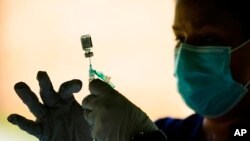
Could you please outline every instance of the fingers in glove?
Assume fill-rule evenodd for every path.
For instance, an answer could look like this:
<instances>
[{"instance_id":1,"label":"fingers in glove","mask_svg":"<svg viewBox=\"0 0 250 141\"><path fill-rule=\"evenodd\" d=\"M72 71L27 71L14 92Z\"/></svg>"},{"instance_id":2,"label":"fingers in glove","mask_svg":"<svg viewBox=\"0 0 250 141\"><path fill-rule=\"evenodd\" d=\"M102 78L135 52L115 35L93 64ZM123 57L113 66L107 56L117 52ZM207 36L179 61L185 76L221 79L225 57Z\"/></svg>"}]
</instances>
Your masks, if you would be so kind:
<instances>
[{"instance_id":1,"label":"fingers in glove","mask_svg":"<svg viewBox=\"0 0 250 141\"><path fill-rule=\"evenodd\" d=\"M110 134L106 134L109 133L110 133L110 129L108 127L104 128L106 127L102 124L102 121L98 120L96 121L95 122L91 129L91 134L92 138L96 140L96 141L107 140L113 140L109 137L111 137ZM120 139L116 139L114 140L118 140ZM114 134L113 132L112 134Z\"/></svg>"},{"instance_id":2,"label":"fingers in glove","mask_svg":"<svg viewBox=\"0 0 250 141\"><path fill-rule=\"evenodd\" d=\"M73 93L76 93L80 91L82 86L82 82L79 80L73 79L75 80L67 81L69 82L65 82L60 86L59 90L59 94L62 99L66 99L65 100L70 98L73 97Z\"/></svg>"},{"instance_id":3,"label":"fingers in glove","mask_svg":"<svg viewBox=\"0 0 250 141\"><path fill-rule=\"evenodd\" d=\"M31 120L29 120L21 116L16 114L13 114L8 117L8 121L15 125L19 126L18 127L32 135L37 136L35 137L40 138L42 134L42 127L37 123Z\"/></svg>"},{"instance_id":4,"label":"fingers in glove","mask_svg":"<svg viewBox=\"0 0 250 141\"><path fill-rule=\"evenodd\" d=\"M95 102L96 96L92 94L91 94L87 96L83 99L82 104L82 108L86 110L93 110L95 108L96 104Z\"/></svg>"},{"instance_id":5,"label":"fingers in glove","mask_svg":"<svg viewBox=\"0 0 250 141\"><path fill-rule=\"evenodd\" d=\"M40 119L45 116L46 112L46 110L44 106L40 103L38 98L35 94L35 93L32 92L28 85L23 82L21 82L17 83L14 87L14 88L17 94L23 102L27 105L29 109L33 114L36 118Z\"/></svg>"},{"instance_id":6,"label":"fingers in glove","mask_svg":"<svg viewBox=\"0 0 250 141\"><path fill-rule=\"evenodd\" d=\"M111 94L116 92L109 84L101 80L97 79L93 80L92 80L89 85L89 89L91 93L97 96L103 94Z\"/></svg>"},{"instance_id":7,"label":"fingers in glove","mask_svg":"<svg viewBox=\"0 0 250 141\"><path fill-rule=\"evenodd\" d=\"M95 119L94 114L91 110L87 110L85 109L83 110L84 112L84 118L88 123L90 126L94 125L94 117Z\"/></svg>"},{"instance_id":8,"label":"fingers in glove","mask_svg":"<svg viewBox=\"0 0 250 141\"><path fill-rule=\"evenodd\" d=\"M58 101L60 96L56 95L55 89L54 91L53 86L49 78L49 77L46 72L40 71L39 71L37 75L37 79L39 82L40 90L40 94L42 99L44 103L44 104L50 107L56 106L55 105Z\"/></svg>"}]
</instances>

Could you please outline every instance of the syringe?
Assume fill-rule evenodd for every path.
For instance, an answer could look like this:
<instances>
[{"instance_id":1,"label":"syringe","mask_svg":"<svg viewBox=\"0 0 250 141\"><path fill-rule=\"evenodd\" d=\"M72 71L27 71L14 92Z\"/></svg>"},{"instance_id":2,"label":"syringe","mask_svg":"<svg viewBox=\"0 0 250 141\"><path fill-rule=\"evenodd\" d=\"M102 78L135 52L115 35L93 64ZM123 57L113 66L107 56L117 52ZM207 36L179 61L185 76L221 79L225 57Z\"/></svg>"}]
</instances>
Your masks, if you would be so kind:
<instances>
[{"instance_id":1,"label":"syringe","mask_svg":"<svg viewBox=\"0 0 250 141\"><path fill-rule=\"evenodd\" d=\"M91 50L92 46L93 48L91 37L88 33L87 35L85 35L81 36L81 39L82 47L85 52L85 57L88 58L89 58L89 82L90 82L95 79L95 75L99 78L106 82L107 83L112 87L114 88L115 87L110 81L111 77L105 75L101 72L97 71L93 69L91 61L91 57L94 55L92 51Z\"/></svg>"}]
</instances>

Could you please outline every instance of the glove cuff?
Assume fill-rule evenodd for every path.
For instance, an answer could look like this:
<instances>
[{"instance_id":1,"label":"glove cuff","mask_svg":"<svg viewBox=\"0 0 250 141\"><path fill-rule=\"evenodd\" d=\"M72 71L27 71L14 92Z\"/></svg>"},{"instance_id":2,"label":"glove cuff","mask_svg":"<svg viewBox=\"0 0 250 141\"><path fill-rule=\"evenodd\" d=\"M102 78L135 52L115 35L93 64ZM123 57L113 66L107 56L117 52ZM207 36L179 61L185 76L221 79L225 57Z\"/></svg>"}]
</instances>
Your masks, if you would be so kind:
<instances>
[{"instance_id":1,"label":"glove cuff","mask_svg":"<svg viewBox=\"0 0 250 141\"><path fill-rule=\"evenodd\" d=\"M141 132L131 137L130 141L166 141L168 140L166 135L160 130L155 130L155 131L144 133L146 132Z\"/></svg>"}]
</instances>

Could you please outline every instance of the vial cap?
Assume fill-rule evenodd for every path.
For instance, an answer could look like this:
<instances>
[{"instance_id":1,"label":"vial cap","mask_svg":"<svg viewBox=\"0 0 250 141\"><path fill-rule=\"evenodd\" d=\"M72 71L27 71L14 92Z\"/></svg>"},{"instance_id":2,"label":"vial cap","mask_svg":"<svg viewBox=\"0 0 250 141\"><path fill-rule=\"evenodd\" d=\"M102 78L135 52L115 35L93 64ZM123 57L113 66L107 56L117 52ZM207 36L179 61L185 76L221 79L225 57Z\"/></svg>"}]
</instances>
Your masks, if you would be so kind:
<instances>
[{"instance_id":1,"label":"vial cap","mask_svg":"<svg viewBox=\"0 0 250 141\"><path fill-rule=\"evenodd\" d=\"M85 57L88 58L93 56L94 55L93 52L87 52L89 53L85 53Z\"/></svg>"}]
</instances>

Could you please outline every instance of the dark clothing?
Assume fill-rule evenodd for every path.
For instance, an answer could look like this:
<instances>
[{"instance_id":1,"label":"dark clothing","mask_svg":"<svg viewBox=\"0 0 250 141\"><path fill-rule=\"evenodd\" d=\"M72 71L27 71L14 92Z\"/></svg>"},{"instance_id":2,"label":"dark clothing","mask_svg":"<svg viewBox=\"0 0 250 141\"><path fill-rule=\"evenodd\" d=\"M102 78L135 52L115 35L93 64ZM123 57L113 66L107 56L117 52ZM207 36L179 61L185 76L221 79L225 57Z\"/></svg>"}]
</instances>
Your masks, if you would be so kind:
<instances>
[{"instance_id":1,"label":"dark clothing","mask_svg":"<svg viewBox=\"0 0 250 141\"><path fill-rule=\"evenodd\" d=\"M194 114L184 119L166 118L160 119L155 122L159 129L163 131L167 136L168 137L168 141L199 141L201 140L201 136L202 126L203 117L200 116L196 114Z\"/></svg>"}]
</instances>

